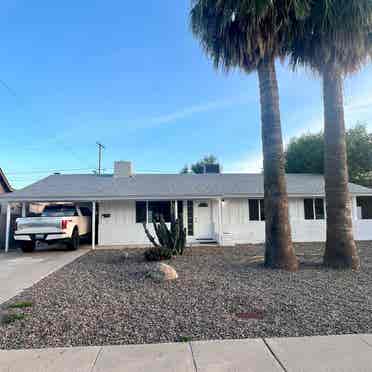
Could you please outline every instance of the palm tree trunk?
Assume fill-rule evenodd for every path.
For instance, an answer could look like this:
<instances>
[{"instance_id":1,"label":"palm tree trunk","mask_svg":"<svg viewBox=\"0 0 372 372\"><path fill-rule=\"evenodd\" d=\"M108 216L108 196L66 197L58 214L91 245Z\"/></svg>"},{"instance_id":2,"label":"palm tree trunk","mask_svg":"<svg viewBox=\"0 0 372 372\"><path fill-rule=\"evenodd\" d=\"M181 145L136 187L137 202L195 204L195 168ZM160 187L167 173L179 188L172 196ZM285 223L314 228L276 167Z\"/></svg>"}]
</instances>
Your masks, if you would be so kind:
<instances>
[{"instance_id":1,"label":"palm tree trunk","mask_svg":"<svg viewBox=\"0 0 372 372\"><path fill-rule=\"evenodd\" d=\"M343 100L343 80L341 74L333 68L328 66L324 69L323 74L324 113L325 127L325 184L327 211L327 236L325 253L324 258L324 264L330 267L359 269L360 263L356 246L353 236L352 221L352 206L348 188L348 173Z\"/></svg>"},{"instance_id":2,"label":"palm tree trunk","mask_svg":"<svg viewBox=\"0 0 372 372\"><path fill-rule=\"evenodd\" d=\"M269 267L295 271L298 269L298 261L295 254L291 238L291 229L289 221L287 187L286 188L285 166L283 148L279 102L279 94L274 59L270 58L266 58L258 67L261 109L262 137L264 164L265 215L265 228L266 232L265 253L265 265Z\"/></svg>"}]
</instances>

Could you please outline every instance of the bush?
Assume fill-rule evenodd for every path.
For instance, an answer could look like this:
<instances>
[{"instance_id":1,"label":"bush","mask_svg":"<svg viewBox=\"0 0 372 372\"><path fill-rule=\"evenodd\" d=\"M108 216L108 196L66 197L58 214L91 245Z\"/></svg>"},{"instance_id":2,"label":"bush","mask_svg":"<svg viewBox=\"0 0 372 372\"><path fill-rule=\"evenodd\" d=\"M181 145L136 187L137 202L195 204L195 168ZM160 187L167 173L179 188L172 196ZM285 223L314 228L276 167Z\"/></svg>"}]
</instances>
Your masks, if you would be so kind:
<instances>
[{"instance_id":1,"label":"bush","mask_svg":"<svg viewBox=\"0 0 372 372\"><path fill-rule=\"evenodd\" d=\"M1 324L6 325L10 324L18 320L22 320L25 318L25 314L21 313L19 314L4 314L1 319Z\"/></svg>"},{"instance_id":2,"label":"bush","mask_svg":"<svg viewBox=\"0 0 372 372\"><path fill-rule=\"evenodd\" d=\"M153 247L145 251L144 255L146 260L152 262L157 261L170 260L173 256L171 251L169 249L162 247Z\"/></svg>"},{"instance_id":3,"label":"bush","mask_svg":"<svg viewBox=\"0 0 372 372\"><path fill-rule=\"evenodd\" d=\"M17 302L10 305L9 306L8 308L18 309L29 308L27 307L32 307L33 303L30 301L19 301L21 302Z\"/></svg>"}]
</instances>

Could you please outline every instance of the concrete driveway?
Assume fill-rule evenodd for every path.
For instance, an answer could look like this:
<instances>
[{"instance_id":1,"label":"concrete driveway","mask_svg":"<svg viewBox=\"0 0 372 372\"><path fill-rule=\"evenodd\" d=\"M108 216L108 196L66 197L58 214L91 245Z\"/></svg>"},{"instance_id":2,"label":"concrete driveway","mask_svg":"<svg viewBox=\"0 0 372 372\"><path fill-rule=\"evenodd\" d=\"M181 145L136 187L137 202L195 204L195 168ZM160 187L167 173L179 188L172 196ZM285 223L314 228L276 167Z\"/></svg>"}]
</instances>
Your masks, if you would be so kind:
<instances>
[{"instance_id":1,"label":"concrete driveway","mask_svg":"<svg viewBox=\"0 0 372 372\"><path fill-rule=\"evenodd\" d=\"M83 247L76 251L72 251L57 249L38 250L32 253L27 254L19 252L0 253L0 304L8 300L18 294L23 290L31 286L43 278L66 265L89 251L90 247Z\"/></svg>"}]
</instances>

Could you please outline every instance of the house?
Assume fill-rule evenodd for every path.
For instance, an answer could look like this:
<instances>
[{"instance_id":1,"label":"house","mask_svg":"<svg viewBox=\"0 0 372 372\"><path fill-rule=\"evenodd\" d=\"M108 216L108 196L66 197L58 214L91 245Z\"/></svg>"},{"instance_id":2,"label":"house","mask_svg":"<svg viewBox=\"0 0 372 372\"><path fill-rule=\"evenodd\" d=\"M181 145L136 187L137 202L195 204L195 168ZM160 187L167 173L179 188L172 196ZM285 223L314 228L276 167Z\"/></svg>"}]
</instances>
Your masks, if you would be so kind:
<instances>
[{"instance_id":1,"label":"house","mask_svg":"<svg viewBox=\"0 0 372 372\"><path fill-rule=\"evenodd\" d=\"M93 231L98 244L103 246L118 245L145 245L149 244L141 223L151 223L157 215L162 214L166 221L170 221L171 211L183 219L187 232L187 242L197 244L211 242L227 245L265 242L265 222L263 176L258 174L134 174L130 162L116 162L113 175L95 175L91 174L69 175L52 175L20 190L1 198L9 203L54 202L66 202L91 203L94 213L93 223L96 227ZM293 240L297 242L324 241L326 237L326 210L324 200L324 180L322 175L300 174L287 174L289 209ZM372 240L372 189L350 183L355 240Z\"/></svg>"}]
</instances>

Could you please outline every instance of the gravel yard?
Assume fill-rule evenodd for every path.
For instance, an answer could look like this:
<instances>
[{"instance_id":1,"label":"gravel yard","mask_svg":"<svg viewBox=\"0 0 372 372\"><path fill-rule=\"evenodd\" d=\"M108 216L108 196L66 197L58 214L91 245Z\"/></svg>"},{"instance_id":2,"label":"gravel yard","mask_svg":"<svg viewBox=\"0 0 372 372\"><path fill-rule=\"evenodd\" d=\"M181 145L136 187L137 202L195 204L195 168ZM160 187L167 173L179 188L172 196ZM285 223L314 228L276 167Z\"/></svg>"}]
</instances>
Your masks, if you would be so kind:
<instances>
[{"instance_id":1,"label":"gravel yard","mask_svg":"<svg viewBox=\"0 0 372 372\"><path fill-rule=\"evenodd\" d=\"M185 255L169 262L178 271L179 279L173 282L156 284L144 275L151 264L143 262L143 250L136 249L110 250L98 250L85 255L46 278L7 303L1 306L2 312L25 313L12 323L0 325L0 348L34 348L89 345L154 343L187 340L248 338L253 337L294 336L372 332L372 242L358 243L362 262L362 270L357 273L324 269L320 265L323 248L321 244L297 244L296 249L302 263L300 272L294 274L266 269L262 266L263 246L246 246L230 248L208 247L194 247ZM32 306L19 309L8 310L9 305L19 301L30 301Z\"/></svg>"}]
</instances>

